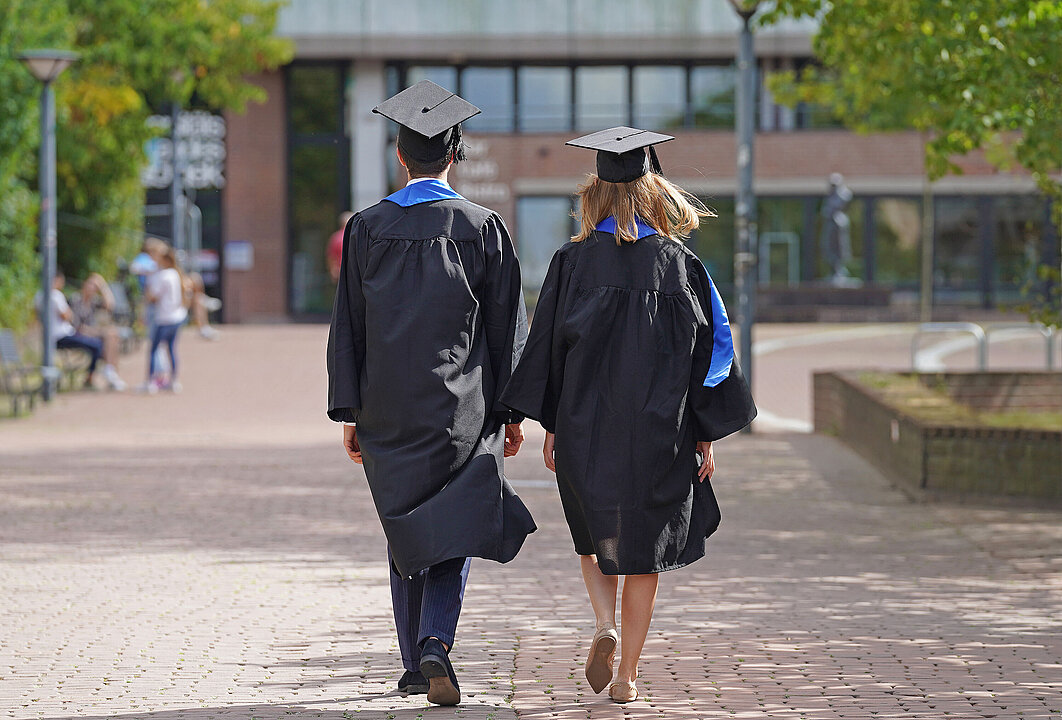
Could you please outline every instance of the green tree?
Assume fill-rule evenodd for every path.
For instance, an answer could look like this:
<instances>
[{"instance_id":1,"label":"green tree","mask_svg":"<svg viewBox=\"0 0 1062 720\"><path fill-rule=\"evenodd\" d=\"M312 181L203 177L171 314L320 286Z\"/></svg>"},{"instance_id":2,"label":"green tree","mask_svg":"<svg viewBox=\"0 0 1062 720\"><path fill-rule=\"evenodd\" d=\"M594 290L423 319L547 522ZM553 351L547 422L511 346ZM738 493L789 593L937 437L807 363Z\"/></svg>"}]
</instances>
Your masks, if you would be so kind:
<instances>
[{"instance_id":1,"label":"green tree","mask_svg":"<svg viewBox=\"0 0 1062 720\"><path fill-rule=\"evenodd\" d=\"M154 132L145 124L150 113L164 111L171 101L187 106L192 100L215 109L242 111L248 102L265 100L265 92L247 80L250 75L288 63L292 55L291 42L273 35L281 0L0 0L0 289L0 325L21 326L29 319L37 260L34 254L38 84L13 58L29 47L56 46L76 50L82 58L56 82L58 118L57 157L59 228L59 261L73 278L95 271L113 273L117 259L130 253L142 235L144 193L138 176L145 161L143 147Z\"/></svg>"},{"instance_id":2,"label":"green tree","mask_svg":"<svg viewBox=\"0 0 1062 720\"><path fill-rule=\"evenodd\" d=\"M64 31L66 20L65 8L52 3L0 0L0 327L21 327L30 314L39 265L35 251L36 235L37 196L27 181L36 177L36 160L39 84L21 65L16 56L25 48L69 44L70 38Z\"/></svg>"},{"instance_id":3,"label":"green tree","mask_svg":"<svg viewBox=\"0 0 1062 720\"><path fill-rule=\"evenodd\" d=\"M1062 227L1062 187L1056 177L1062 162L1062 1L1042 0L778 0L760 21L766 24L782 16L818 17L820 27L813 46L821 67L798 78L789 72L774 79L773 88L783 102L813 101L827 105L853 129L865 131L914 128L927 132L926 163L931 179L959 170L953 158L981 148L1002 169L1024 168L1053 202L1055 227ZM1033 311L1035 318L1056 326L1062 324L1062 309L1059 305L1059 267L1041 268L1041 277L1055 280L1039 290Z\"/></svg>"}]
</instances>

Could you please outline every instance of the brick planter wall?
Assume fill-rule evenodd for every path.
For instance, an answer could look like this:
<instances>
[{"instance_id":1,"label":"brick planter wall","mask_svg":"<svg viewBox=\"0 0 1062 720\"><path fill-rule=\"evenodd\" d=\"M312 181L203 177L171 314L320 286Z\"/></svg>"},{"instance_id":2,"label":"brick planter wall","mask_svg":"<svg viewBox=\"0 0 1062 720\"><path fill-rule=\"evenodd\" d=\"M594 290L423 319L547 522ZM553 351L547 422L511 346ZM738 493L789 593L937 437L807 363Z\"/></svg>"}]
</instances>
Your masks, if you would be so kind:
<instances>
[{"instance_id":1,"label":"brick planter wall","mask_svg":"<svg viewBox=\"0 0 1062 720\"><path fill-rule=\"evenodd\" d=\"M1062 373L1052 372L966 372L962 373L928 373L919 375L920 381L927 387L943 389L954 401L979 410L1005 411L1010 410L1029 410L1036 411L1057 410L1062 408Z\"/></svg>"},{"instance_id":2,"label":"brick planter wall","mask_svg":"<svg viewBox=\"0 0 1062 720\"><path fill-rule=\"evenodd\" d=\"M1062 430L1028 430L1000 428L942 426L925 423L886 403L877 393L861 384L856 372L815 372L813 385L815 432L834 434L909 490L929 496L1009 496L1041 499L1062 504ZM979 386L972 372L969 379L952 380L954 387L966 388ZM1018 397L1026 394L1007 391L1005 396ZM1010 385L996 380L997 387ZM1034 376L1049 375L1045 373L1029 373Z\"/></svg>"}]
</instances>

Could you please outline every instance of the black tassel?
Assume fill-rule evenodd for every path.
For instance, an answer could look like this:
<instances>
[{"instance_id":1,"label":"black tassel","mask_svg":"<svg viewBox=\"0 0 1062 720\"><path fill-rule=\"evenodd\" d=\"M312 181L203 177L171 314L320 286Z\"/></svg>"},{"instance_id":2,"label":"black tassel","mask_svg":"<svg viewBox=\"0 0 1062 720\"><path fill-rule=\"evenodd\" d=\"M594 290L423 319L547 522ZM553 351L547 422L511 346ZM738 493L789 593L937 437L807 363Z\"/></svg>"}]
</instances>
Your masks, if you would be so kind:
<instances>
[{"instance_id":1,"label":"black tassel","mask_svg":"<svg viewBox=\"0 0 1062 720\"><path fill-rule=\"evenodd\" d=\"M450 150L451 162L455 164L466 159L465 147L462 141L462 130L460 124L453 128L451 135L451 145Z\"/></svg>"},{"instance_id":2,"label":"black tassel","mask_svg":"<svg viewBox=\"0 0 1062 720\"><path fill-rule=\"evenodd\" d=\"M652 172L662 175L662 169L654 146L650 145L648 149L650 160L650 168Z\"/></svg>"}]
</instances>

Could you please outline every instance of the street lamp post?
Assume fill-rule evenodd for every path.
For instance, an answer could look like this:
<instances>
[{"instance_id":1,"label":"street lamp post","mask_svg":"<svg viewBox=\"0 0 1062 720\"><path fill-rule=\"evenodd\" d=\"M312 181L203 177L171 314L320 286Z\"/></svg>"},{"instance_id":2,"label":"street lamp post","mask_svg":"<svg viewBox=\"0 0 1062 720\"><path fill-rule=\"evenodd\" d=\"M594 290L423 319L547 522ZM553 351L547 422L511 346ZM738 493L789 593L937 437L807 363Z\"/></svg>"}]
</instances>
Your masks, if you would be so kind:
<instances>
[{"instance_id":1,"label":"street lamp post","mask_svg":"<svg viewBox=\"0 0 1062 720\"><path fill-rule=\"evenodd\" d=\"M184 232L183 221L184 205L183 168L180 163L178 126L180 114L180 103L175 100L170 105L171 121L171 137L172 149L171 154L172 180L170 188L171 228L171 243L176 251L184 248Z\"/></svg>"},{"instance_id":2,"label":"street lamp post","mask_svg":"<svg viewBox=\"0 0 1062 720\"><path fill-rule=\"evenodd\" d=\"M183 182L183 174L184 170L179 152L179 120L181 112L181 90L189 76L186 70L180 67L173 70L170 75L173 87L173 98L170 104L170 120L171 156L172 181L170 187L170 195L171 243L175 250L184 250L184 220L185 202Z\"/></svg>"},{"instance_id":3,"label":"street lamp post","mask_svg":"<svg viewBox=\"0 0 1062 720\"><path fill-rule=\"evenodd\" d=\"M756 228L756 202L753 190L753 171L755 88L755 60L750 22L760 4L760 0L729 0L742 21L737 60L738 71L736 99L736 119L738 187L735 206L736 248L734 263L737 304L737 323L740 329L739 346L739 365L748 383L752 387L752 332L755 310L757 247ZM743 432L751 432L750 427Z\"/></svg>"},{"instance_id":4,"label":"street lamp post","mask_svg":"<svg viewBox=\"0 0 1062 720\"><path fill-rule=\"evenodd\" d=\"M57 232L56 204L55 111L54 91L51 84L65 68L77 60L78 55L72 52L49 49L25 51L18 56L37 80L43 83L40 98L40 149L39 153L40 231L40 251L42 263L42 293L40 310L43 340L42 364L43 396L46 401L52 399L58 374L54 365L55 343L52 325L53 318L52 291L56 269Z\"/></svg>"}]
</instances>

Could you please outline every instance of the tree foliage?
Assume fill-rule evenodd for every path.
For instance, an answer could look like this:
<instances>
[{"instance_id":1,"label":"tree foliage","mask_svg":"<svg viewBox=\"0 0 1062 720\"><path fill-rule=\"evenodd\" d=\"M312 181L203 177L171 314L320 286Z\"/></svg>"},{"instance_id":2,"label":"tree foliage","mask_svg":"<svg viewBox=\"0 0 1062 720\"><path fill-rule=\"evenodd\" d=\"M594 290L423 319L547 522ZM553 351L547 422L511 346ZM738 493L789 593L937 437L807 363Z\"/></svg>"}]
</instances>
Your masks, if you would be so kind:
<instances>
[{"instance_id":1,"label":"tree foliage","mask_svg":"<svg viewBox=\"0 0 1062 720\"><path fill-rule=\"evenodd\" d=\"M28 318L36 268L36 163L39 83L14 59L20 51L36 47L59 47L78 51L81 59L57 80L57 159L59 226L59 260L72 278L94 271L112 273L118 258L129 254L142 234L144 195L138 175L145 160L142 148L153 132L145 123L151 112L164 112L171 101L186 106L192 101L219 110L243 110L248 102L264 100L264 91L247 80L249 75L287 63L293 53L289 42L273 35L280 0L0 0L0 325L22 325Z\"/></svg>"},{"instance_id":2,"label":"tree foliage","mask_svg":"<svg viewBox=\"0 0 1062 720\"><path fill-rule=\"evenodd\" d=\"M1062 160L1062 1L1048 0L777 0L760 21L768 23L781 16L816 16L821 24L813 46L821 67L798 78L791 73L776 78L773 88L781 100L792 103L802 99L827 104L850 126L862 131L914 128L927 132L926 163L931 178L938 178L950 172L961 172L954 159L979 148L1002 169L1024 168L1045 195L1053 199L1055 225L1062 228L1062 187L1057 179ZM1060 325L1057 295L1048 289L1041 299L1039 319ZM1044 269L1041 274L1057 277L1058 267Z\"/></svg>"}]
</instances>

